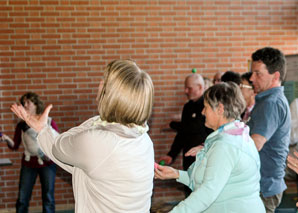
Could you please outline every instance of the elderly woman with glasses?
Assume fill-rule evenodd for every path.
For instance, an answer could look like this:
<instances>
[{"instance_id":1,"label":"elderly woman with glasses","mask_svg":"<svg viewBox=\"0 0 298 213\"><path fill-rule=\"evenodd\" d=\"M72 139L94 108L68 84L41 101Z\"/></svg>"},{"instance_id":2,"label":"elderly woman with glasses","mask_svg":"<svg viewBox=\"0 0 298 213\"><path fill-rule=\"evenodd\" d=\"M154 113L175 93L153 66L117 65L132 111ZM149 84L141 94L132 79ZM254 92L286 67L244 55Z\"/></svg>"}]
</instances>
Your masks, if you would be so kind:
<instances>
[{"instance_id":1,"label":"elderly woman with glasses","mask_svg":"<svg viewBox=\"0 0 298 213\"><path fill-rule=\"evenodd\" d=\"M253 141L249 135L249 128L242 122L238 120L245 107L245 103L239 87L234 83L229 83L221 83L213 86L204 92L204 108L202 113L206 116L205 125L214 130L207 138L204 144L204 148L199 151L196 156L196 160L187 171L178 170L167 166L155 165L155 178L162 179L174 179L188 186L192 191L189 197L179 203L171 212L174 213L180 213L193 212L191 213L204 212L208 213L215 212L228 213L232 212L251 213L264 213L265 209L259 196L260 184L260 162L258 152Z\"/></svg>"}]
</instances>

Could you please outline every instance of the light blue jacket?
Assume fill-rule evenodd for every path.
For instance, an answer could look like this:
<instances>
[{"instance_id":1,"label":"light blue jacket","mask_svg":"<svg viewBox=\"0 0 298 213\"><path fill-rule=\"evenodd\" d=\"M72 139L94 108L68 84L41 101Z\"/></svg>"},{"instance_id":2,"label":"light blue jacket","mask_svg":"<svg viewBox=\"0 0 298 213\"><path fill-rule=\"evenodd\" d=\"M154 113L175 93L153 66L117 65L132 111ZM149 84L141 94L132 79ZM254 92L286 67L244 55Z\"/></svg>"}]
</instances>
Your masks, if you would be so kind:
<instances>
[{"instance_id":1,"label":"light blue jacket","mask_svg":"<svg viewBox=\"0 0 298 213\"><path fill-rule=\"evenodd\" d=\"M260 164L259 155L254 143L249 134L249 127L243 123L238 121L234 121L223 126L208 136L205 142L204 147L196 156L196 160L187 171L179 171L179 179L176 180L188 186L194 191L186 199L178 204L171 212L174 213L196 213L200 212L211 213L240 213L265 213L265 209L259 196L260 186Z\"/></svg>"}]
</instances>

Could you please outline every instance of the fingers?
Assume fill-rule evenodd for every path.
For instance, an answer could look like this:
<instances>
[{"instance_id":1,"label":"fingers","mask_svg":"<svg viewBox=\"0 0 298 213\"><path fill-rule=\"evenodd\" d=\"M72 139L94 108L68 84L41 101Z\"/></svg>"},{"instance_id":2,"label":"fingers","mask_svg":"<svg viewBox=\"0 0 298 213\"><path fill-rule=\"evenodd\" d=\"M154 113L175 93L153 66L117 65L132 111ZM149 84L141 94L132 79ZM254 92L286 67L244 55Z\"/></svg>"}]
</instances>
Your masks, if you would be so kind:
<instances>
[{"instance_id":1,"label":"fingers","mask_svg":"<svg viewBox=\"0 0 298 213\"><path fill-rule=\"evenodd\" d=\"M168 179L175 179L179 178L179 171L171 167L167 166L165 166L157 165L157 168L153 171L155 171L155 179L167 180Z\"/></svg>"},{"instance_id":2,"label":"fingers","mask_svg":"<svg viewBox=\"0 0 298 213\"><path fill-rule=\"evenodd\" d=\"M195 148L191 148L185 155L186 156L195 156L197 152L198 148L197 150L197 147L193 147Z\"/></svg>"},{"instance_id":3,"label":"fingers","mask_svg":"<svg viewBox=\"0 0 298 213\"><path fill-rule=\"evenodd\" d=\"M194 147L190 149L186 154L185 152L185 156L196 156L197 153L202 149L203 149L204 146L200 145L195 147Z\"/></svg>"},{"instance_id":4,"label":"fingers","mask_svg":"<svg viewBox=\"0 0 298 213\"><path fill-rule=\"evenodd\" d=\"M167 179L166 176L166 172L167 174L166 170L166 166L161 166L163 165L156 164L155 167L154 171L155 173L155 179L159 179L163 180Z\"/></svg>"},{"instance_id":5,"label":"fingers","mask_svg":"<svg viewBox=\"0 0 298 213\"><path fill-rule=\"evenodd\" d=\"M41 119L37 119L36 117L30 115L25 109L22 105L14 104L11 107L11 111L15 113L17 116L25 121L27 125L34 129L35 131L39 132L43 128L46 123L46 119L44 119L44 124ZM43 114L45 118L47 117L47 113L49 113L49 112L52 107L53 106L48 106L46 110L46 113Z\"/></svg>"},{"instance_id":6,"label":"fingers","mask_svg":"<svg viewBox=\"0 0 298 213\"><path fill-rule=\"evenodd\" d=\"M293 170L293 171L297 173L297 168L296 170L295 166L291 165L288 164L288 167Z\"/></svg>"},{"instance_id":7,"label":"fingers","mask_svg":"<svg viewBox=\"0 0 298 213\"><path fill-rule=\"evenodd\" d=\"M164 161L166 162L164 163L168 165L172 163L172 158L169 156L164 156L160 158L159 161L159 162L163 160Z\"/></svg>"},{"instance_id":8,"label":"fingers","mask_svg":"<svg viewBox=\"0 0 298 213\"><path fill-rule=\"evenodd\" d=\"M169 179L168 175L166 170L164 170L164 166L158 165L158 167L159 168L155 169L155 179L159 179L164 180Z\"/></svg>"},{"instance_id":9,"label":"fingers","mask_svg":"<svg viewBox=\"0 0 298 213\"><path fill-rule=\"evenodd\" d=\"M52 104L51 104L47 106L43 114L49 115L49 113L53 106Z\"/></svg>"},{"instance_id":10,"label":"fingers","mask_svg":"<svg viewBox=\"0 0 298 213\"><path fill-rule=\"evenodd\" d=\"M293 170L297 173L298 173L298 159L290 155L289 155L287 159L288 163L287 164L289 168ZM297 153L294 153L294 155L297 155Z\"/></svg>"},{"instance_id":11,"label":"fingers","mask_svg":"<svg viewBox=\"0 0 298 213\"><path fill-rule=\"evenodd\" d=\"M172 159L171 158L167 158L165 161L166 164L168 165L172 163Z\"/></svg>"},{"instance_id":12,"label":"fingers","mask_svg":"<svg viewBox=\"0 0 298 213\"><path fill-rule=\"evenodd\" d=\"M287 159L289 161L287 162L293 165L297 164L298 163L298 159L297 159L294 157L290 155L289 155Z\"/></svg>"},{"instance_id":13,"label":"fingers","mask_svg":"<svg viewBox=\"0 0 298 213\"><path fill-rule=\"evenodd\" d=\"M156 164L156 167L154 171L155 175L154 176L155 179L163 179L162 174L162 173L159 169L159 167L162 167L160 165Z\"/></svg>"},{"instance_id":14,"label":"fingers","mask_svg":"<svg viewBox=\"0 0 298 213\"><path fill-rule=\"evenodd\" d=\"M41 117L43 118L40 120L44 121L47 120L49 114L53 106L52 104L51 104L47 106L44 111Z\"/></svg>"},{"instance_id":15,"label":"fingers","mask_svg":"<svg viewBox=\"0 0 298 213\"><path fill-rule=\"evenodd\" d=\"M30 118L31 116L25 109L22 105L18 105L19 112L21 115L23 120L27 122Z\"/></svg>"},{"instance_id":16,"label":"fingers","mask_svg":"<svg viewBox=\"0 0 298 213\"><path fill-rule=\"evenodd\" d=\"M22 105L17 105L17 109L21 119L22 119L28 124L29 119L30 121L31 116L25 109Z\"/></svg>"},{"instance_id":17,"label":"fingers","mask_svg":"<svg viewBox=\"0 0 298 213\"><path fill-rule=\"evenodd\" d=\"M18 117L24 120L24 119L20 110L19 104L18 106L15 102L13 105L12 104L10 108L12 112L16 115L18 116L16 117Z\"/></svg>"},{"instance_id":18,"label":"fingers","mask_svg":"<svg viewBox=\"0 0 298 213\"><path fill-rule=\"evenodd\" d=\"M186 155L184 156L191 156L192 154L192 150L190 150L184 154Z\"/></svg>"}]
</instances>

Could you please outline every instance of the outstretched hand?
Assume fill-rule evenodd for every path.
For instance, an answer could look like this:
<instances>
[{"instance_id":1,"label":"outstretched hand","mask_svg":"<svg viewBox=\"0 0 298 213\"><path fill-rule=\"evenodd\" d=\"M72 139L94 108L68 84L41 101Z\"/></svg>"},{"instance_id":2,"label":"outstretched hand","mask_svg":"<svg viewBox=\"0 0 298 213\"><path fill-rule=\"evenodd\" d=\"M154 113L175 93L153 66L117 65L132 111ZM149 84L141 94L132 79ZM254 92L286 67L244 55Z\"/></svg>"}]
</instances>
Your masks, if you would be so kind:
<instances>
[{"instance_id":1,"label":"outstretched hand","mask_svg":"<svg viewBox=\"0 0 298 213\"><path fill-rule=\"evenodd\" d=\"M50 111L52 107L52 104L48 105L44 111L41 116L35 116L28 113L23 106L15 103L11 106L10 110L16 114L16 115L27 123L27 125L34 129L36 132L40 132L47 124L48 116Z\"/></svg>"},{"instance_id":2,"label":"outstretched hand","mask_svg":"<svg viewBox=\"0 0 298 213\"><path fill-rule=\"evenodd\" d=\"M204 147L204 145L199 145L197 146L192 148L187 152L185 154L186 157L190 156L195 157L199 151L200 152Z\"/></svg>"},{"instance_id":3,"label":"outstretched hand","mask_svg":"<svg viewBox=\"0 0 298 213\"><path fill-rule=\"evenodd\" d=\"M163 166L156 164L155 165L155 170L154 168L155 175L155 179L159 179L163 180L170 179L175 179L179 178L179 171L171 167L167 166Z\"/></svg>"}]
</instances>

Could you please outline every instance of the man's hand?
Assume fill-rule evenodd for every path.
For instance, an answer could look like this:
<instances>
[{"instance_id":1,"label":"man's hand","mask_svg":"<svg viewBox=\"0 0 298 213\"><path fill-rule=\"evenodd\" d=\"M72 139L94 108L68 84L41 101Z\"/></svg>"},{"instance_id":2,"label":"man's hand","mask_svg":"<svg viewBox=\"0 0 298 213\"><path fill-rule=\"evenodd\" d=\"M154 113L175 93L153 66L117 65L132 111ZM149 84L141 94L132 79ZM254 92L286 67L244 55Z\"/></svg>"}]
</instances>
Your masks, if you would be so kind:
<instances>
[{"instance_id":1,"label":"man's hand","mask_svg":"<svg viewBox=\"0 0 298 213\"><path fill-rule=\"evenodd\" d=\"M164 160L164 161L166 165L170 165L171 164L173 160L172 157L171 157L167 155L162 157L159 159L159 162L163 160Z\"/></svg>"},{"instance_id":2,"label":"man's hand","mask_svg":"<svg viewBox=\"0 0 298 213\"><path fill-rule=\"evenodd\" d=\"M187 152L185 154L186 157L191 156L195 157L197 153L201 151L202 148L203 150L204 146L203 145L199 145L197 146L192 148Z\"/></svg>"}]
</instances>

